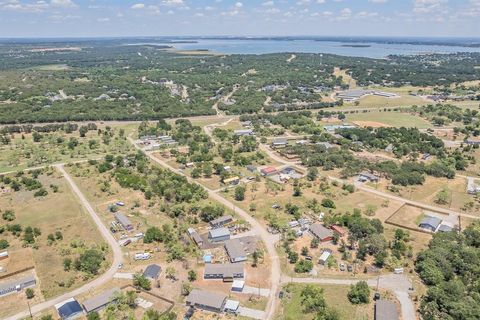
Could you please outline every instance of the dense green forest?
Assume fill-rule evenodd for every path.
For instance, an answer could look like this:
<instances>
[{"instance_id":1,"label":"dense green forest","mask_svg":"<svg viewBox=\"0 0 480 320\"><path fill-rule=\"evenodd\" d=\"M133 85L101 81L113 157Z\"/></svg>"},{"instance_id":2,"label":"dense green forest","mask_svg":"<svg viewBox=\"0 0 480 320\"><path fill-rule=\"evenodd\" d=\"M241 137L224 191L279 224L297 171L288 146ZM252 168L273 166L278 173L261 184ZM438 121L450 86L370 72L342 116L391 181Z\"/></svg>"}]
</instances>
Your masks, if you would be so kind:
<instances>
[{"instance_id":1,"label":"dense green forest","mask_svg":"<svg viewBox=\"0 0 480 320\"><path fill-rule=\"evenodd\" d=\"M423 319L428 320L478 319L480 314L480 224L476 221L461 233L451 232L435 234L428 247L418 255L416 262L416 270L428 288L426 295L422 298L420 309Z\"/></svg>"},{"instance_id":2,"label":"dense green forest","mask_svg":"<svg viewBox=\"0 0 480 320\"><path fill-rule=\"evenodd\" d=\"M228 114L240 114L286 110L333 107L335 103L322 101L336 87L346 88L342 77L333 75L334 68L348 69L360 85L374 84L396 86L411 84L425 86L443 85L480 78L480 54L427 55L423 56L393 56L385 60L347 57L323 54L297 54L294 60L287 62L290 53L258 55L247 55L177 54L165 45L156 46L117 40L94 41L35 43L2 43L0 51L0 123L15 123L82 120L140 120L215 114L214 103L219 102L218 108ZM220 100L232 92L229 101Z\"/></svg>"}]
</instances>

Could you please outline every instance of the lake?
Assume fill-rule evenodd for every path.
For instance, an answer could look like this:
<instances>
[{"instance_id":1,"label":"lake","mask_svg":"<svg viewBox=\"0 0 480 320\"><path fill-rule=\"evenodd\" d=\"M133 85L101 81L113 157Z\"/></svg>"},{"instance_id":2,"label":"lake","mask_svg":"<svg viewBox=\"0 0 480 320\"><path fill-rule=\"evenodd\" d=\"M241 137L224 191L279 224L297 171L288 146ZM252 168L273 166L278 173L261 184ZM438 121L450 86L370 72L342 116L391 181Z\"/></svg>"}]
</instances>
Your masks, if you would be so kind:
<instances>
[{"instance_id":1,"label":"lake","mask_svg":"<svg viewBox=\"0 0 480 320\"><path fill-rule=\"evenodd\" d=\"M375 58L384 58L389 55L411 55L435 53L476 52L480 52L480 48L449 45L403 44L405 43L385 43L367 42L355 43L336 41L294 40L275 40L269 39L263 40L233 39L195 39L196 43L175 43L169 44L180 50L192 50L207 49L214 52L229 54L259 54L288 52L311 53L320 53L333 54L345 56L351 56Z\"/></svg>"}]
</instances>

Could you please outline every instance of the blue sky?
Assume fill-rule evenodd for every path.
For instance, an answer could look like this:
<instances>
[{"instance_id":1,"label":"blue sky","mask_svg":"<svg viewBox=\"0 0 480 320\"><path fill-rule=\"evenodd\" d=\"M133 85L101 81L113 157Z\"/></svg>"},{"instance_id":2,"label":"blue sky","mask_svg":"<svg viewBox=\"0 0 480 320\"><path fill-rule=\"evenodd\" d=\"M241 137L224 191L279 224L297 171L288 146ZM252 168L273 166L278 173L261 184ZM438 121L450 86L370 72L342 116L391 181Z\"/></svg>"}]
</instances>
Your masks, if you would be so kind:
<instances>
[{"instance_id":1,"label":"blue sky","mask_svg":"<svg viewBox=\"0 0 480 320\"><path fill-rule=\"evenodd\" d=\"M258 0L240 0L236 1L224 0L54 0L0 0L0 37L51 37L116 36L207 35L316 35L341 36L480 36L480 0Z\"/></svg>"}]
</instances>

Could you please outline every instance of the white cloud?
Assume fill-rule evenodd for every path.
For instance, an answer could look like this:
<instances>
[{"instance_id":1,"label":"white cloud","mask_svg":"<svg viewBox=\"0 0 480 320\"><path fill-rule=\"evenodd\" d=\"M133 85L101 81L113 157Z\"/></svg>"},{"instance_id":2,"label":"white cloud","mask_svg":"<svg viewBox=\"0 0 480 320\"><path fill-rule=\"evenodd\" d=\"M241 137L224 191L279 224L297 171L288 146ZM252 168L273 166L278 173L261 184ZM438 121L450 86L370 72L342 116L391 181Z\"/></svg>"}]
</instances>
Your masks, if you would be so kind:
<instances>
[{"instance_id":1,"label":"white cloud","mask_svg":"<svg viewBox=\"0 0 480 320\"><path fill-rule=\"evenodd\" d=\"M262 5L263 6L274 6L274 1L265 1L267 2L263 2Z\"/></svg>"},{"instance_id":2,"label":"white cloud","mask_svg":"<svg viewBox=\"0 0 480 320\"><path fill-rule=\"evenodd\" d=\"M377 3L382 4L387 2L389 0L367 0L372 3Z\"/></svg>"},{"instance_id":3,"label":"white cloud","mask_svg":"<svg viewBox=\"0 0 480 320\"><path fill-rule=\"evenodd\" d=\"M51 0L50 4L54 7L62 7L66 8L71 7L77 7L77 5L71 0Z\"/></svg>"},{"instance_id":4,"label":"white cloud","mask_svg":"<svg viewBox=\"0 0 480 320\"><path fill-rule=\"evenodd\" d=\"M97 21L100 22L104 23L105 22L109 22L110 20L110 18L106 17L102 18L98 18Z\"/></svg>"},{"instance_id":5,"label":"white cloud","mask_svg":"<svg viewBox=\"0 0 480 320\"><path fill-rule=\"evenodd\" d=\"M132 4L131 9L136 10L143 9L145 8L145 4L141 3L138 3L133 5Z\"/></svg>"},{"instance_id":6,"label":"white cloud","mask_svg":"<svg viewBox=\"0 0 480 320\"><path fill-rule=\"evenodd\" d=\"M443 5L447 3L449 1L447 0L414 0L414 5L413 12L416 13L423 14L427 14L435 11L439 11L443 9Z\"/></svg>"},{"instance_id":7,"label":"white cloud","mask_svg":"<svg viewBox=\"0 0 480 320\"><path fill-rule=\"evenodd\" d=\"M162 0L162 4L166 6L175 7L185 6L185 4L183 0Z\"/></svg>"},{"instance_id":8,"label":"white cloud","mask_svg":"<svg viewBox=\"0 0 480 320\"><path fill-rule=\"evenodd\" d=\"M236 2L235 5L236 8L242 8L243 7L243 3L241 2Z\"/></svg>"}]
</instances>

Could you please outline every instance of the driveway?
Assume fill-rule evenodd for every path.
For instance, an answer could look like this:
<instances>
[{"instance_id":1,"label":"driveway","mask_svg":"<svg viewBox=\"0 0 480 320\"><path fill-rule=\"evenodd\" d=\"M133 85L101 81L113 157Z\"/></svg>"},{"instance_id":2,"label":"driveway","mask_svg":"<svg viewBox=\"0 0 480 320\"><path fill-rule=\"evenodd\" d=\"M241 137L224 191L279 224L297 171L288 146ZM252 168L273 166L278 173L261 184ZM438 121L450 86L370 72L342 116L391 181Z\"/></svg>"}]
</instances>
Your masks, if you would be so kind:
<instances>
[{"instance_id":1,"label":"driveway","mask_svg":"<svg viewBox=\"0 0 480 320\"><path fill-rule=\"evenodd\" d=\"M247 317L260 320L265 319L266 315L264 311L260 310L253 309L240 306L238 310L239 315L246 317Z\"/></svg>"},{"instance_id":2,"label":"driveway","mask_svg":"<svg viewBox=\"0 0 480 320\"><path fill-rule=\"evenodd\" d=\"M244 286L242 293L246 294L261 295L259 296L269 297L271 291L267 288L260 288L248 286Z\"/></svg>"}]
</instances>

